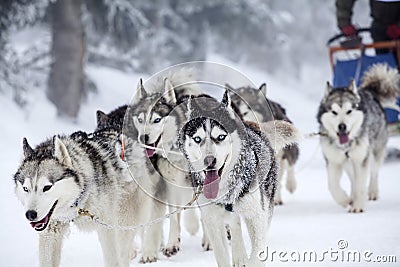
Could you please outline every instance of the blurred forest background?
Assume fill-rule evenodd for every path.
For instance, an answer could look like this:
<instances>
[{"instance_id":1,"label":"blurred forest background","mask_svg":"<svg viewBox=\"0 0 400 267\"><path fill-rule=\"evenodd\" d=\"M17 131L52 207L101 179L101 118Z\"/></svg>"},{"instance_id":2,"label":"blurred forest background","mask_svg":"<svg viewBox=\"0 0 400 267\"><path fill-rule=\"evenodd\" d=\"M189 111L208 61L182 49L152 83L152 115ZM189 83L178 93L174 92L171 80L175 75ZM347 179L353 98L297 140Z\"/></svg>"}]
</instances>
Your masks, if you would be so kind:
<instances>
[{"instance_id":1,"label":"blurred forest background","mask_svg":"<svg viewBox=\"0 0 400 267\"><path fill-rule=\"evenodd\" d=\"M82 101L88 93L96 91L96 86L85 73L85 66L91 64L119 69L125 71L151 74L173 64L196 60L206 60L209 53L216 53L234 62L239 62L264 70L272 75L298 77L305 66L327 64L326 40L338 31L336 27L334 1L308 0L237 0L231 1L219 0L21 0L0 0L0 93L8 93L22 108L30 101L27 92L35 88L45 88L48 99L56 105L59 116L73 118L77 116ZM12 43L22 36L29 39L22 46L17 46ZM359 1L364 14L368 8L367 1Z\"/></svg>"}]
</instances>

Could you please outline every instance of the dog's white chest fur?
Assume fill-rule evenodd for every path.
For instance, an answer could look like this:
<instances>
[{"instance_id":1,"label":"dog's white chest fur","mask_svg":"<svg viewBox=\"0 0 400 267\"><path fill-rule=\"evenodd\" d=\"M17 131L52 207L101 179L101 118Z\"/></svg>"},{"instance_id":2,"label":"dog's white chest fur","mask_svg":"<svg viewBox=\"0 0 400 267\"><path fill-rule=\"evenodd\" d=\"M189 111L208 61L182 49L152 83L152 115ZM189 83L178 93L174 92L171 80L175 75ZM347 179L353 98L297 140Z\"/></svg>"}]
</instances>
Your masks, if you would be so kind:
<instances>
[{"instance_id":1,"label":"dog's white chest fur","mask_svg":"<svg viewBox=\"0 0 400 267\"><path fill-rule=\"evenodd\" d=\"M326 158L328 158L330 162L334 162L340 164L349 159L355 160L357 161L361 161L366 158L367 154L368 154L369 144L367 137L360 138L356 141L352 141L350 145L346 147L339 147L335 144L330 142L326 137L321 137L321 147L324 154Z\"/></svg>"}]
</instances>

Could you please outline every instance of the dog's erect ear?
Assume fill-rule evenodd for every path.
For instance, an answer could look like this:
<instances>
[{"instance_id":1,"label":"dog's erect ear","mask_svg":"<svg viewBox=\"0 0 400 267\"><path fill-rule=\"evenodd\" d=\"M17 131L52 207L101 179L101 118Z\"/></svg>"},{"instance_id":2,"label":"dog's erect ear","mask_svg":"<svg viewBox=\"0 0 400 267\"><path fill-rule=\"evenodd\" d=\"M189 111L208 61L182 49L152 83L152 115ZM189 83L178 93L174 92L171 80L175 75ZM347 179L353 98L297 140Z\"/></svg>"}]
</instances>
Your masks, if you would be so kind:
<instances>
[{"instance_id":1,"label":"dog's erect ear","mask_svg":"<svg viewBox=\"0 0 400 267\"><path fill-rule=\"evenodd\" d=\"M140 79L138 83L135 95L133 99L133 105L137 104L141 99L147 96L147 92L145 90L142 79Z\"/></svg>"},{"instance_id":2,"label":"dog's erect ear","mask_svg":"<svg viewBox=\"0 0 400 267\"><path fill-rule=\"evenodd\" d=\"M226 89L223 96L221 104L226 108L231 108L231 99L229 89Z\"/></svg>"},{"instance_id":3,"label":"dog's erect ear","mask_svg":"<svg viewBox=\"0 0 400 267\"><path fill-rule=\"evenodd\" d=\"M97 110L96 113L97 123L97 127L103 127L107 122L109 118L108 117L105 113L100 110Z\"/></svg>"},{"instance_id":4,"label":"dog's erect ear","mask_svg":"<svg viewBox=\"0 0 400 267\"><path fill-rule=\"evenodd\" d=\"M34 153L34 151L29 144L26 138L24 136L23 141L23 147L24 157L26 158L30 156Z\"/></svg>"},{"instance_id":5,"label":"dog's erect ear","mask_svg":"<svg viewBox=\"0 0 400 267\"><path fill-rule=\"evenodd\" d=\"M348 87L349 91L350 91L354 94L359 98L358 90L357 85L356 86L355 80L351 80L349 85Z\"/></svg>"},{"instance_id":6,"label":"dog's erect ear","mask_svg":"<svg viewBox=\"0 0 400 267\"><path fill-rule=\"evenodd\" d=\"M267 88L266 83L264 83L260 85L259 89L260 91L264 96L265 98L267 95Z\"/></svg>"},{"instance_id":7,"label":"dog's erect ear","mask_svg":"<svg viewBox=\"0 0 400 267\"><path fill-rule=\"evenodd\" d=\"M192 97L189 97L187 100L186 106L187 108L187 112L185 114L186 119L188 122L191 118L192 110Z\"/></svg>"},{"instance_id":8,"label":"dog's erect ear","mask_svg":"<svg viewBox=\"0 0 400 267\"><path fill-rule=\"evenodd\" d=\"M203 97L201 97L197 98L193 96L190 96L187 100L186 106L187 108L187 112L186 110L185 116L187 120L188 121L192 119L202 113L204 109L204 107L199 105L198 102L199 101L200 101L205 98Z\"/></svg>"},{"instance_id":9,"label":"dog's erect ear","mask_svg":"<svg viewBox=\"0 0 400 267\"><path fill-rule=\"evenodd\" d=\"M330 84L328 80L327 82L325 92L324 98L325 98L332 92L333 88Z\"/></svg>"},{"instance_id":10,"label":"dog's erect ear","mask_svg":"<svg viewBox=\"0 0 400 267\"><path fill-rule=\"evenodd\" d=\"M233 119L235 118L235 113L232 107L232 103L230 94L230 90L228 89L226 89L222 99L221 105L225 108Z\"/></svg>"},{"instance_id":11,"label":"dog's erect ear","mask_svg":"<svg viewBox=\"0 0 400 267\"><path fill-rule=\"evenodd\" d=\"M72 167L72 162L70 156L66 147L59 137L58 136L54 136L53 139L53 156L62 164L63 164L68 167Z\"/></svg>"},{"instance_id":12,"label":"dog's erect ear","mask_svg":"<svg viewBox=\"0 0 400 267\"><path fill-rule=\"evenodd\" d=\"M229 91L234 91L235 90L230 84L226 83L225 84L226 89L231 90Z\"/></svg>"},{"instance_id":13,"label":"dog's erect ear","mask_svg":"<svg viewBox=\"0 0 400 267\"><path fill-rule=\"evenodd\" d=\"M172 104L176 104L176 97L173 85L172 84L168 78L165 78L164 81L164 97L168 103Z\"/></svg>"}]
</instances>

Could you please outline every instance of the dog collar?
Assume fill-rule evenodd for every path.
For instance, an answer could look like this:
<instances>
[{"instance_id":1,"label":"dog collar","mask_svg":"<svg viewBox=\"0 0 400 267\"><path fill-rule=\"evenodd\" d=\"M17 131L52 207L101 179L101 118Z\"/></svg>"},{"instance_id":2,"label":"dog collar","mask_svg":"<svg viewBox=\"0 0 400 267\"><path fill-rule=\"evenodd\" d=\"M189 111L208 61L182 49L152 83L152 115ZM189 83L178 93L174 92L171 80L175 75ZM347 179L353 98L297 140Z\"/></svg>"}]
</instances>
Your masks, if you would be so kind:
<instances>
[{"instance_id":1,"label":"dog collar","mask_svg":"<svg viewBox=\"0 0 400 267\"><path fill-rule=\"evenodd\" d=\"M82 200L87 194L87 187L88 186L84 185L82 190L81 192L74 202L71 206L72 207L78 207L80 200Z\"/></svg>"}]
</instances>

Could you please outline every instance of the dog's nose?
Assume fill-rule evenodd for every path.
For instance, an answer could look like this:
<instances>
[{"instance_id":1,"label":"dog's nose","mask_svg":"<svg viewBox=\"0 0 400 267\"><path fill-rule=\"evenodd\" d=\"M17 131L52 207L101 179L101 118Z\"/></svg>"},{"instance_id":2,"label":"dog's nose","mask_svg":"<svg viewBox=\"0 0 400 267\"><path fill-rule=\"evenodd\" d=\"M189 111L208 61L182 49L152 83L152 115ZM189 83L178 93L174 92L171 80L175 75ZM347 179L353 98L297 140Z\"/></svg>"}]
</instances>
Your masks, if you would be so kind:
<instances>
[{"instance_id":1,"label":"dog's nose","mask_svg":"<svg viewBox=\"0 0 400 267\"><path fill-rule=\"evenodd\" d=\"M34 221L37 217L37 212L33 210L28 210L25 215L26 215L26 218L30 221Z\"/></svg>"},{"instance_id":2,"label":"dog's nose","mask_svg":"<svg viewBox=\"0 0 400 267\"><path fill-rule=\"evenodd\" d=\"M338 126L339 132L344 133L342 132L346 132L346 125L344 123L340 123Z\"/></svg>"},{"instance_id":3,"label":"dog's nose","mask_svg":"<svg viewBox=\"0 0 400 267\"><path fill-rule=\"evenodd\" d=\"M145 144L147 144L149 140L149 135L147 134L142 135L140 137L140 141Z\"/></svg>"},{"instance_id":4,"label":"dog's nose","mask_svg":"<svg viewBox=\"0 0 400 267\"><path fill-rule=\"evenodd\" d=\"M216 163L216 158L213 156L206 156L204 159L204 164L208 167L214 167Z\"/></svg>"}]
</instances>

